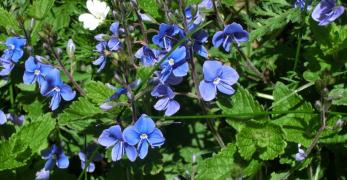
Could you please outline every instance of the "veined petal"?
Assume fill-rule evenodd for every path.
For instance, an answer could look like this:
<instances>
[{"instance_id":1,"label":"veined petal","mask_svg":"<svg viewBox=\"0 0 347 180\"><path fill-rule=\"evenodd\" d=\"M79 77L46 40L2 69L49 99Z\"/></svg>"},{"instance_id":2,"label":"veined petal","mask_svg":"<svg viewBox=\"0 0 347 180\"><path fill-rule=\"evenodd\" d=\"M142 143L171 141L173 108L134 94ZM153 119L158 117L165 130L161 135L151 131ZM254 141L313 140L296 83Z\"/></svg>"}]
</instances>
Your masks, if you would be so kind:
<instances>
[{"instance_id":1,"label":"veined petal","mask_svg":"<svg viewBox=\"0 0 347 180\"><path fill-rule=\"evenodd\" d=\"M76 94L76 92L72 90L73 89L69 86L65 84L64 84L60 86L61 88L61 93L60 91L62 98L66 101L70 101L75 98Z\"/></svg>"},{"instance_id":2,"label":"veined petal","mask_svg":"<svg viewBox=\"0 0 347 180\"><path fill-rule=\"evenodd\" d=\"M135 147L127 144L128 143L123 144L125 145L125 151L127 156L130 161L134 162L136 159L137 155L137 151Z\"/></svg>"},{"instance_id":3,"label":"veined petal","mask_svg":"<svg viewBox=\"0 0 347 180\"><path fill-rule=\"evenodd\" d=\"M148 142L145 140L141 140L139 144L138 145L138 149L139 157L140 159L144 159L148 153Z\"/></svg>"},{"instance_id":4,"label":"veined petal","mask_svg":"<svg viewBox=\"0 0 347 180\"><path fill-rule=\"evenodd\" d=\"M155 124L153 120L148 116L144 114L143 113L139 119L138 119L134 125L135 130L141 134L143 133L148 134L152 133L155 128Z\"/></svg>"},{"instance_id":5,"label":"veined petal","mask_svg":"<svg viewBox=\"0 0 347 180\"><path fill-rule=\"evenodd\" d=\"M52 110L52 111L56 110L59 106L61 99L60 93L55 92L53 96L50 103L50 107Z\"/></svg>"},{"instance_id":6,"label":"veined petal","mask_svg":"<svg viewBox=\"0 0 347 180\"><path fill-rule=\"evenodd\" d=\"M149 135L148 140L148 141L152 147L155 147L163 145L165 141L165 139L161 131L157 128L154 128L156 129Z\"/></svg>"},{"instance_id":7,"label":"veined petal","mask_svg":"<svg viewBox=\"0 0 347 180\"><path fill-rule=\"evenodd\" d=\"M171 116L177 112L180 108L180 104L176 101L174 100L170 100L168 104L165 112L165 116Z\"/></svg>"},{"instance_id":8,"label":"veined petal","mask_svg":"<svg viewBox=\"0 0 347 180\"><path fill-rule=\"evenodd\" d=\"M58 156L56 164L58 168L63 169L67 168L69 165L69 160L67 156L66 157L64 153L62 153L59 155Z\"/></svg>"},{"instance_id":9,"label":"veined petal","mask_svg":"<svg viewBox=\"0 0 347 180\"><path fill-rule=\"evenodd\" d=\"M219 31L215 33L212 40L212 43L215 48L217 48L221 46L224 40L224 33L223 31Z\"/></svg>"},{"instance_id":10,"label":"veined petal","mask_svg":"<svg viewBox=\"0 0 347 180\"><path fill-rule=\"evenodd\" d=\"M112 159L113 161L117 161L121 159L124 153L124 149L123 142L120 142L119 140L119 142L115 144L115 145L112 149Z\"/></svg>"},{"instance_id":11,"label":"veined petal","mask_svg":"<svg viewBox=\"0 0 347 180\"><path fill-rule=\"evenodd\" d=\"M38 67L35 61L34 57L30 56L25 62L25 71L30 72L34 72L37 68L38 70Z\"/></svg>"},{"instance_id":12,"label":"veined petal","mask_svg":"<svg viewBox=\"0 0 347 180\"><path fill-rule=\"evenodd\" d=\"M235 93L235 90L229 85L222 82L221 82L217 85L217 89L221 92L225 94L230 95Z\"/></svg>"},{"instance_id":13,"label":"veined petal","mask_svg":"<svg viewBox=\"0 0 347 180\"><path fill-rule=\"evenodd\" d=\"M34 73L25 71L23 77L23 82L26 84L33 84L35 81L36 77Z\"/></svg>"},{"instance_id":14,"label":"veined petal","mask_svg":"<svg viewBox=\"0 0 347 180\"><path fill-rule=\"evenodd\" d=\"M118 138L119 134L122 136L121 134L121 130L119 125L115 125L117 126L113 126L107 129L102 132L98 139L98 143L108 148L108 147L112 146L120 140L123 138L121 136L121 139Z\"/></svg>"},{"instance_id":15,"label":"veined petal","mask_svg":"<svg viewBox=\"0 0 347 180\"><path fill-rule=\"evenodd\" d=\"M129 145L133 145L137 144L140 140L140 133L138 132L137 131L135 127L133 126L128 126L123 132L123 137L124 141L128 143Z\"/></svg>"},{"instance_id":16,"label":"veined petal","mask_svg":"<svg viewBox=\"0 0 347 180\"><path fill-rule=\"evenodd\" d=\"M169 97L167 97L165 98L159 99L155 105L154 106L155 109L159 111L161 111L167 109L167 106L170 100Z\"/></svg>"},{"instance_id":17,"label":"veined petal","mask_svg":"<svg viewBox=\"0 0 347 180\"><path fill-rule=\"evenodd\" d=\"M238 73L232 68L228 66L224 65L222 68L222 72L220 76L221 80L225 83L229 85L233 85L234 84L238 81L239 77Z\"/></svg>"},{"instance_id":18,"label":"veined petal","mask_svg":"<svg viewBox=\"0 0 347 180\"><path fill-rule=\"evenodd\" d=\"M209 82L211 82L215 80L222 72L222 63L218 61L205 61L203 65L203 69L204 79Z\"/></svg>"},{"instance_id":19,"label":"veined petal","mask_svg":"<svg viewBox=\"0 0 347 180\"><path fill-rule=\"evenodd\" d=\"M216 89L216 85L215 85L211 82L201 81L199 85L199 91L201 96L205 101L209 101L213 100L216 96L217 91Z\"/></svg>"},{"instance_id":20,"label":"veined petal","mask_svg":"<svg viewBox=\"0 0 347 180\"><path fill-rule=\"evenodd\" d=\"M173 72L174 76L178 77L182 77L187 75L189 68L188 63L186 62L184 63L181 65L180 65L173 69Z\"/></svg>"}]
</instances>

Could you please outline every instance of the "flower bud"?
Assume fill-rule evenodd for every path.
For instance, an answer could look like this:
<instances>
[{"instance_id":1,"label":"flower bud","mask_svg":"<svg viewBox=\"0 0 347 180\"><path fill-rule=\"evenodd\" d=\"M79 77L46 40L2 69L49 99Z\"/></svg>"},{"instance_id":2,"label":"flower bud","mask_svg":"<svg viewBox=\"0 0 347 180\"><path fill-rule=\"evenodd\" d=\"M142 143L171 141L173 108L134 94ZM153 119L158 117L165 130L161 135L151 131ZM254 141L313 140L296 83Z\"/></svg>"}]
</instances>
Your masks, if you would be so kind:
<instances>
[{"instance_id":1,"label":"flower bud","mask_svg":"<svg viewBox=\"0 0 347 180\"><path fill-rule=\"evenodd\" d=\"M72 39L69 39L67 44L66 51L70 59L73 59L76 47L75 44Z\"/></svg>"}]
</instances>

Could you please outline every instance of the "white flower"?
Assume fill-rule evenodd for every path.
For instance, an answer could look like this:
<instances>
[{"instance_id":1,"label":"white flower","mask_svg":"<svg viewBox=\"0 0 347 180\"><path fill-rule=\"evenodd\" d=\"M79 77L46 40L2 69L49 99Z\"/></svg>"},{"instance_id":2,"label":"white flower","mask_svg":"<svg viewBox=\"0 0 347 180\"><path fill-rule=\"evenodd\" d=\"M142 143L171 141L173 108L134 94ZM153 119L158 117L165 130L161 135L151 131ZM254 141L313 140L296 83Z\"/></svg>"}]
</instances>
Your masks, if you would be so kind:
<instances>
[{"instance_id":1,"label":"white flower","mask_svg":"<svg viewBox=\"0 0 347 180\"><path fill-rule=\"evenodd\" d=\"M85 29L94 30L104 21L106 17L110 10L110 7L104 2L102 2L98 0L88 0L86 6L87 4L87 9L88 9L90 13L85 13L80 15L79 17L79 21L83 22L83 26Z\"/></svg>"}]
</instances>

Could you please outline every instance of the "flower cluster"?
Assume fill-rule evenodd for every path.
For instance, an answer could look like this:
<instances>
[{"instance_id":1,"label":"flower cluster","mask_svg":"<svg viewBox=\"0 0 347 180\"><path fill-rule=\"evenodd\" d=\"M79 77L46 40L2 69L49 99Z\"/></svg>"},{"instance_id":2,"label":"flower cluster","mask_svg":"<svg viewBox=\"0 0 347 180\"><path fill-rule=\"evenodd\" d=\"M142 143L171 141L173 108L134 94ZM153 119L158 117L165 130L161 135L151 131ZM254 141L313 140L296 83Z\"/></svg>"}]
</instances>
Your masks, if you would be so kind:
<instances>
[{"instance_id":1,"label":"flower cluster","mask_svg":"<svg viewBox=\"0 0 347 180\"><path fill-rule=\"evenodd\" d=\"M25 116L23 115L18 116L12 113L9 113L5 114L1 109L0 112L0 125L2 125L6 123L7 121L11 121L13 124L18 125L19 125L19 126L23 124L25 119Z\"/></svg>"},{"instance_id":2,"label":"flower cluster","mask_svg":"<svg viewBox=\"0 0 347 180\"><path fill-rule=\"evenodd\" d=\"M60 71L52 66L45 64L41 62L43 58L39 56L34 57L30 56L25 63L25 71L23 77L23 82L26 84L33 84L37 82L40 88L40 91L43 96L51 97L51 101L49 106L52 110L56 110L59 106L62 98L66 101L70 101L75 98L76 92L72 90L72 88L63 82L60 77Z\"/></svg>"},{"instance_id":3,"label":"flower cluster","mask_svg":"<svg viewBox=\"0 0 347 180\"><path fill-rule=\"evenodd\" d=\"M27 43L26 39L18 37L10 37L6 40L5 44L7 47L3 54L0 58L0 76L6 76L10 74L15 65L22 57L24 53L23 48L26 44Z\"/></svg>"},{"instance_id":4,"label":"flower cluster","mask_svg":"<svg viewBox=\"0 0 347 180\"><path fill-rule=\"evenodd\" d=\"M335 0L321 0L321 1L315 8L312 13L312 18L319 23L320 26L324 26L329 24L334 21L344 13L344 9L346 9L342 6L337 6Z\"/></svg>"},{"instance_id":5,"label":"flower cluster","mask_svg":"<svg viewBox=\"0 0 347 180\"><path fill-rule=\"evenodd\" d=\"M159 147L164 144L165 140L160 130L156 127L154 122L151 118L144 114L136 121L136 123L128 127L122 132L121 127L118 125L113 126L103 131L98 140L99 144L108 148L112 148L112 160L115 161L119 160L126 154L130 161L135 161L138 155L141 159L144 159L148 153L149 146L153 148L155 147ZM137 147L134 146L137 145Z\"/></svg>"},{"instance_id":6,"label":"flower cluster","mask_svg":"<svg viewBox=\"0 0 347 180\"><path fill-rule=\"evenodd\" d=\"M113 22L110 27L110 32L111 30L112 34L113 35L109 36L105 34L99 34L95 36L95 39L99 42L96 46L96 52L100 53L99 54L99 58L94 61L93 64L99 66L98 72L99 72L105 68L107 58L113 54L111 53L118 51L121 46L121 43L118 38L119 32L119 23L117 22Z\"/></svg>"}]
</instances>

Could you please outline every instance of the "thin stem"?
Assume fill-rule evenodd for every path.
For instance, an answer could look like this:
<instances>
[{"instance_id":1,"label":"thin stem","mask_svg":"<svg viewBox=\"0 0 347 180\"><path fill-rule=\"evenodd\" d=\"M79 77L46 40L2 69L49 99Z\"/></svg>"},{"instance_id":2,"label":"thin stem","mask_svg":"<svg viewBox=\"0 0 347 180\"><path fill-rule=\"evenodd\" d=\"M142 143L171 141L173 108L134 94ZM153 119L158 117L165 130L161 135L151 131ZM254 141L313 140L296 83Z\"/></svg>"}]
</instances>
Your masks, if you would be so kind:
<instances>
[{"instance_id":1,"label":"thin stem","mask_svg":"<svg viewBox=\"0 0 347 180\"><path fill-rule=\"evenodd\" d=\"M146 28L143 22L141 15L139 13L138 2L137 0L133 3L132 3L137 17L139 22L140 26L144 41L147 45L148 42L147 33Z\"/></svg>"},{"instance_id":2,"label":"thin stem","mask_svg":"<svg viewBox=\"0 0 347 180\"><path fill-rule=\"evenodd\" d=\"M246 64L246 68L253 72L260 78L264 81L263 82L267 84L268 82L268 81L264 75L264 74L259 71L253 64L251 61L243 52L238 46L237 49L238 52L245 61Z\"/></svg>"},{"instance_id":3,"label":"thin stem","mask_svg":"<svg viewBox=\"0 0 347 180\"><path fill-rule=\"evenodd\" d=\"M100 147L101 146L97 146L97 147L93 152L90 158L86 160L88 161L85 162L85 166L83 170L80 174L78 178L78 180L81 180L83 176L84 173L85 175L87 168L92 161L95 156L97 153Z\"/></svg>"},{"instance_id":4,"label":"thin stem","mask_svg":"<svg viewBox=\"0 0 347 180\"><path fill-rule=\"evenodd\" d=\"M191 62L190 64L192 71L192 73L191 73L194 84L196 91L197 96L202 109L204 114L207 114L208 110L208 109L205 103L202 101L201 94L200 94L198 86L199 82L197 78L197 74L195 69L195 65L196 61L194 57L193 56L193 52L192 47L187 47L190 49L188 50ZM223 142L222 138L217 130L215 129L214 124L212 120L208 119L207 122L207 124L218 143L222 148L225 147L225 143ZM178 0L179 4L180 10L183 15L184 27L185 31L188 32L188 28L184 11L183 12L184 0Z\"/></svg>"},{"instance_id":5,"label":"thin stem","mask_svg":"<svg viewBox=\"0 0 347 180\"><path fill-rule=\"evenodd\" d=\"M9 86L10 100L12 110L13 109L15 108L14 96L13 83L11 82Z\"/></svg>"},{"instance_id":6,"label":"thin stem","mask_svg":"<svg viewBox=\"0 0 347 180\"><path fill-rule=\"evenodd\" d=\"M296 72L296 70L299 59L301 47L302 37L302 33L300 32L298 36L299 36L298 39L299 37L296 50L296 52L294 66L293 71Z\"/></svg>"},{"instance_id":7,"label":"thin stem","mask_svg":"<svg viewBox=\"0 0 347 180\"><path fill-rule=\"evenodd\" d=\"M130 61L131 64L134 65L134 57L132 49L132 44L131 37L129 32L129 28L127 22L127 18L126 20L124 9L125 9L124 5L124 1L122 0L117 1L119 4L121 15L122 23L124 27L125 33L125 38L127 49L128 54Z\"/></svg>"},{"instance_id":8,"label":"thin stem","mask_svg":"<svg viewBox=\"0 0 347 180\"><path fill-rule=\"evenodd\" d=\"M48 45L48 49L57 61L60 67L63 71L65 75L69 78L70 81L76 89L80 94L81 96L85 96L85 92L84 91L80 86L74 79L73 77L68 71L63 64L61 60L59 55L55 52L51 44L51 42L49 42Z\"/></svg>"},{"instance_id":9,"label":"thin stem","mask_svg":"<svg viewBox=\"0 0 347 180\"><path fill-rule=\"evenodd\" d=\"M224 25L225 24L221 17L220 18L220 14L215 2L215 0L212 0L213 8L215 12L217 18L218 24L222 29Z\"/></svg>"}]
</instances>

